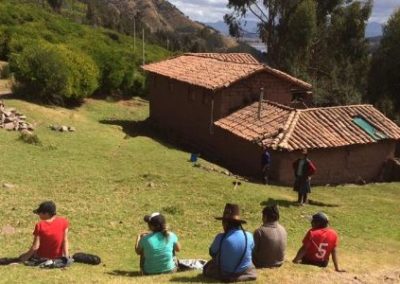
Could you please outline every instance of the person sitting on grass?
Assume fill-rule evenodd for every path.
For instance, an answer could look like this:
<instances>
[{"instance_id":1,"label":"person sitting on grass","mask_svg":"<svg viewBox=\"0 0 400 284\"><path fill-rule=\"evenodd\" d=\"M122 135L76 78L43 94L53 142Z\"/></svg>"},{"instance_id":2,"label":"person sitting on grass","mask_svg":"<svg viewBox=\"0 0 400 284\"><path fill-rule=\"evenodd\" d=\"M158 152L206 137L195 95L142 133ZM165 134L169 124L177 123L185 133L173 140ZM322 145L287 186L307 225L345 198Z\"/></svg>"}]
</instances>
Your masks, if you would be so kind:
<instances>
[{"instance_id":1,"label":"person sitting on grass","mask_svg":"<svg viewBox=\"0 0 400 284\"><path fill-rule=\"evenodd\" d=\"M174 233L167 230L166 220L164 216L158 212L144 217L144 221L148 224L149 232L138 235L135 248L136 253L141 256L140 265L142 273L146 275L150 275L177 272L177 267L174 259L175 253L180 251L181 247L178 241L178 237Z\"/></svg>"},{"instance_id":2,"label":"person sitting on grass","mask_svg":"<svg viewBox=\"0 0 400 284\"><path fill-rule=\"evenodd\" d=\"M28 251L20 256L20 261L23 262L30 260L36 260L40 262L43 260L52 260L64 257L69 258L69 249L68 232L69 224L66 218L56 217L56 206L54 202L50 201L42 202L37 209L32 212L37 214L40 220L36 225L33 233L34 237L32 246Z\"/></svg>"},{"instance_id":3,"label":"person sitting on grass","mask_svg":"<svg viewBox=\"0 0 400 284\"><path fill-rule=\"evenodd\" d=\"M344 270L340 269L338 261L337 249L338 241L338 236L335 230L328 227L329 221L328 217L324 213L320 212L312 216L311 224L312 228L307 233L303 241L303 246L299 250L292 263L311 265L322 267L327 267L329 262L330 255L332 254L332 258L336 272L345 272Z\"/></svg>"},{"instance_id":4,"label":"person sitting on grass","mask_svg":"<svg viewBox=\"0 0 400 284\"><path fill-rule=\"evenodd\" d=\"M279 210L276 204L271 206L268 206L263 209L262 216L263 225L254 232L254 237L255 247L253 253L253 262L257 268L268 268L279 267L283 264L285 256L285 251L287 244L287 233L284 227L279 224Z\"/></svg>"},{"instance_id":5,"label":"person sitting on grass","mask_svg":"<svg viewBox=\"0 0 400 284\"><path fill-rule=\"evenodd\" d=\"M241 219L239 206L235 204L226 204L222 218L217 216L216 220L222 220L222 224L224 232L217 235L214 240L209 250L210 256L213 258L203 267L203 276L216 279L220 281L225 281L232 282L256 280L257 274L252 262L252 253L254 246L253 237L251 233L244 231L241 225L247 222Z\"/></svg>"}]
</instances>

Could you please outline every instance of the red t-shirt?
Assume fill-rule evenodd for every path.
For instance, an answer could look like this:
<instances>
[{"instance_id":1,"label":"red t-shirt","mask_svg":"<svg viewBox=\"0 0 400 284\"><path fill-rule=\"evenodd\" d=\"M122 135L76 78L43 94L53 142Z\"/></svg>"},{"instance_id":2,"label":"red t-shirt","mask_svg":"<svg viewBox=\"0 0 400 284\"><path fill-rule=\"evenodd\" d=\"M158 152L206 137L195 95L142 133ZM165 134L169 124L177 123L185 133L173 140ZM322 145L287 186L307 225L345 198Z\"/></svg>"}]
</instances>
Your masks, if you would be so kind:
<instances>
[{"instance_id":1,"label":"red t-shirt","mask_svg":"<svg viewBox=\"0 0 400 284\"><path fill-rule=\"evenodd\" d=\"M303 244L306 248L306 254L304 258L311 261L321 262L328 261L331 253L338 244L338 235L333 229L329 228L325 228L321 229L310 229L303 240Z\"/></svg>"},{"instance_id":2,"label":"red t-shirt","mask_svg":"<svg viewBox=\"0 0 400 284\"><path fill-rule=\"evenodd\" d=\"M65 232L69 225L67 220L60 217L56 217L52 222L42 221L36 224L33 234L40 237L40 244L39 248L37 252L37 256L41 258L54 259L59 258L63 256L63 244Z\"/></svg>"}]
</instances>

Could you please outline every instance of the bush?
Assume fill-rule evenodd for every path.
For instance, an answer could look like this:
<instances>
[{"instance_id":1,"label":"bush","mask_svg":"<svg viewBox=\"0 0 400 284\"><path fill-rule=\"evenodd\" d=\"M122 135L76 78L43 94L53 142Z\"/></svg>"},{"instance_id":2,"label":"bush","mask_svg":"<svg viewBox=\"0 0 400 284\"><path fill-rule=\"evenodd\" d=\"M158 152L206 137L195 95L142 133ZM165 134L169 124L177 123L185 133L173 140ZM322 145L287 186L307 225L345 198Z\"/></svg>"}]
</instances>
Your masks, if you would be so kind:
<instances>
[{"instance_id":1,"label":"bush","mask_svg":"<svg viewBox=\"0 0 400 284\"><path fill-rule=\"evenodd\" d=\"M2 67L0 67L1 68L0 71L0 79L9 79L11 78L11 74L10 69L8 64Z\"/></svg>"},{"instance_id":2,"label":"bush","mask_svg":"<svg viewBox=\"0 0 400 284\"><path fill-rule=\"evenodd\" d=\"M99 67L101 75L101 90L103 93L110 94L116 93L123 94L127 92L132 88L134 84L135 72L138 72L136 64L135 65L134 55L127 52L116 49L113 49L108 46L104 46L98 47L89 51Z\"/></svg>"},{"instance_id":3,"label":"bush","mask_svg":"<svg viewBox=\"0 0 400 284\"><path fill-rule=\"evenodd\" d=\"M23 91L24 94L46 100L53 103L62 104L67 101L76 101L91 95L98 87L98 81L99 71L96 65L90 57L80 52L71 50L62 45L52 45L45 43L37 43L24 49L21 54L13 54L10 59L10 70L15 74L15 78L18 82L17 91Z\"/></svg>"},{"instance_id":4,"label":"bush","mask_svg":"<svg viewBox=\"0 0 400 284\"><path fill-rule=\"evenodd\" d=\"M19 140L24 142L25 143L38 146L41 146L42 144L40 140L37 135L28 131L24 131L20 133L20 135Z\"/></svg>"}]
</instances>

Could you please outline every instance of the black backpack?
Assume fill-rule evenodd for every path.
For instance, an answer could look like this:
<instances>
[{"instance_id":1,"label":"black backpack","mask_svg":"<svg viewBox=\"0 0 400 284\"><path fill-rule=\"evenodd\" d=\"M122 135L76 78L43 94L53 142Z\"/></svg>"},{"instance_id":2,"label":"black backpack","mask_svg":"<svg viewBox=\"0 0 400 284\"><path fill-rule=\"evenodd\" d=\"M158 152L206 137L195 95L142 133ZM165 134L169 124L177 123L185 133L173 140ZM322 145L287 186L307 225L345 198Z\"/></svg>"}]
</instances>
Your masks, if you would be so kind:
<instances>
[{"instance_id":1,"label":"black backpack","mask_svg":"<svg viewBox=\"0 0 400 284\"><path fill-rule=\"evenodd\" d=\"M77 253L73 255L74 262L79 263L94 265L99 265L101 262L101 258L98 256L90 254L84 253Z\"/></svg>"}]
</instances>

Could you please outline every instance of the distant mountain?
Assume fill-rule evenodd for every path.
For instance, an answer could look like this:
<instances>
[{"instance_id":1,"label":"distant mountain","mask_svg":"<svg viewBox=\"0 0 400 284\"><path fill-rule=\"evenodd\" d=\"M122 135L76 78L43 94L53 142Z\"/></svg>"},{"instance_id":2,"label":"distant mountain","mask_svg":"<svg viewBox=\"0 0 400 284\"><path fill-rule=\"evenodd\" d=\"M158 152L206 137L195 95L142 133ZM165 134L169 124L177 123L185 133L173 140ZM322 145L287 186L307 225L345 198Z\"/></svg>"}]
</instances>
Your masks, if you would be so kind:
<instances>
[{"instance_id":1,"label":"distant mountain","mask_svg":"<svg viewBox=\"0 0 400 284\"><path fill-rule=\"evenodd\" d=\"M366 28L365 35L367 38L376 37L382 36L383 32L383 25L379 23L375 22L371 22L370 24L369 22ZM244 36L245 37L254 37L254 34L258 33L257 32L257 26L258 22L256 21L249 20L245 22L243 22ZM217 21L219 22L212 22L204 23L204 24L213 28L221 33L225 35L229 35L229 28L226 24L226 23L222 21Z\"/></svg>"},{"instance_id":2,"label":"distant mountain","mask_svg":"<svg viewBox=\"0 0 400 284\"><path fill-rule=\"evenodd\" d=\"M154 39L156 43L173 50L190 51L228 51L229 49L238 47L238 42L233 38L222 35L218 32L201 23L193 21L172 4L164 0L78 0L87 5L87 19L92 25L105 27L129 34L133 34L134 26L136 22L136 30L141 32L142 28L146 29L148 35L147 39Z\"/></svg>"},{"instance_id":3,"label":"distant mountain","mask_svg":"<svg viewBox=\"0 0 400 284\"><path fill-rule=\"evenodd\" d=\"M382 36L383 32L383 25L379 23L375 22L369 22L366 28L365 34L366 38L369 38Z\"/></svg>"},{"instance_id":4,"label":"distant mountain","mask_svg":"<svg viewBox=\"0 0 400 284\"><path fill-rule=\"evenodd\" d=\"M222 34L225 35L229 35L229 28L227 24L226 26L226 23L222 21L217 21L219 22L213 22L203 23L206 25L213 28L214 29L218 31Z\"/></svg>"},{"instance_id":5,"label":"distant mountain","mask_svg":"<svg viewBox=\"0 0 400 284\"><path fill-rule=\"evenodd\" d=\"M253 20L247 20L242 22L243 36L244 37L252 37L257 36L258 24L258 22ZM204 24L213 28L221 33L225 35L229 35L229 28L227 24L223 21L218 21L216 22L212 22L204 23Z\"/></svg>"}]
</instances>

